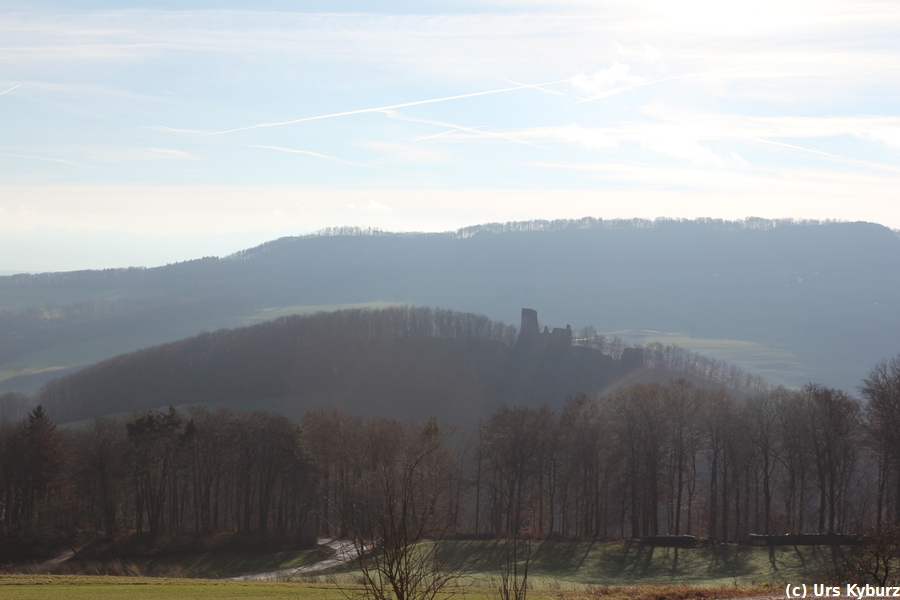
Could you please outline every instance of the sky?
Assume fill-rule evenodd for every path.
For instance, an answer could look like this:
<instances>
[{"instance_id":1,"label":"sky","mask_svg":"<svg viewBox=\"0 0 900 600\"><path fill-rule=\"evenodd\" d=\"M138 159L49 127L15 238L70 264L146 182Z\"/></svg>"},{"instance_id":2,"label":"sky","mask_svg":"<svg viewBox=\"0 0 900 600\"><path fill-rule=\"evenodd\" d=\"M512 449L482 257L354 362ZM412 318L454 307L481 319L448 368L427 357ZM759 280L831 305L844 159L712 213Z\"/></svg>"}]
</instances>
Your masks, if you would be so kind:
<instances>
[{"instance_id":1,"label":"sky","mask_svg":"<svg viewBox=\"0 0 900 600\"><path fill-rule=\"evenodd\" d=\"M394 231L442 231L485 222L567 218L748 217L862 220L900 227L900 2L758 0L754 2L539 0L329 2L302 1L0 2L0 273L159 264L231 252L275 238L336 226L374 227Z\"/></svg>"}]
</instances>

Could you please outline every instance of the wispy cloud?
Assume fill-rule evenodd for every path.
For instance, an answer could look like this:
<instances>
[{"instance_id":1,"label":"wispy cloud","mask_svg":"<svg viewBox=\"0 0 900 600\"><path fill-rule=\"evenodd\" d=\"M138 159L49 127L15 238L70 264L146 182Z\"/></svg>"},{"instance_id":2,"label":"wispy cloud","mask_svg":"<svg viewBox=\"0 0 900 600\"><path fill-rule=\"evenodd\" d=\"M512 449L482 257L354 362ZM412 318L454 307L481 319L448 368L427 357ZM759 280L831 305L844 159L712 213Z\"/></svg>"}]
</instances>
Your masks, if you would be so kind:
<instances>
[{"instance_id":1,"label":"wispy cloud","mask_svg":"<svg viewBox=\"0 0 900 600\"><path fill-rule=\"evenodd\" d=\"M699 143L697 139L687 133L683 134L659 135L641 141L641 147L648 150L675 158L688 160L694 163L721 166L740 164L745 164L744 160L734 152L726 154L718 153L708 146Z\"/></svg>"},{"instance_id":2,"label":"wispy cloud","mask_svg":"<svg viewBox=\"0 0 900 600\"><path fill-rule=\"evenodd\" d=\"M81 163L71 160L40 156L33 155L11 154L4 153L0 155L5 157L26 159L31 160L46 161L75 166L81 166Z\"/></svg>"},{"instance_id":3,"label":"wispy cloud","mask_svg":"<svg viewBox=\"0 0 900 600\"><path fill-rule=\"evenodd\" d=\"M618 146L619 138L616 132L611 128L601 128L583 127L576 124L569 125L527 128L514 131L513 135L522 138L539 141L545 143L559 142L573 144L589 149L614 148Z\"/></svg>"},{"instance_id":4,"label":"wispy cloud","mask_svg":"<svg viewBox=\"0 0 900 600\"><path fill-rule=\"evenodd\" d=\"M393 211L389 206L372 199L367 199L366 202L346 205L350 209L356 211L368 213L389 213Z\"/></svg>"},{"instance_id":5,"label":"wispy cloud","mask_svg":"<svg viewBox=\"0 0 900 600\"><path fill-rule=\"evenodd\" d=\"M900 118L895 117L829 118L780 118L776 119L744 118L737 116L730 116L712 120L714 125L706 121L696 122L676 117L666 117L677 127L687 127L694 131L696 136L717 139L737 139L787 148L806 153L822 156L843 162L896 172L900 172L898 167L836 154L774 139L779 138L803 137L808 138L846 135L867 136L878 139L878 131L887 133L886 137L890 140L890 134L896 132L900 133L900 129L873 130L871 126L886 123L897 123Z\"/></svg>"},{"instance_id":6,"label":"wispy cloud","mask_svg":"<svg viewBox=\"0 0 900 600\"><path fill-rule=\"evenodd\" d=\"M484 126L472 127L468 127L446 122L433 120L416 118L407 116L392 110L385 110L384 113L394 119L409 122L419 123L451 128L452 129L432 136L427 136L418 138L413 141L418 141L446 135L455 131L461 131L476 136L501 140L537 147L541 147L536 144L505 133L486 131L481 128Z\"/></svg>"},{"instance_id":7,"label":"wispy cloud","mask_svg":"<svg viewBox=\"0 0 900 600\"><path fill-rule=\"evenodd\" d=\"M273 150L286 153L307 155L318 158L332 161L344 164L355 166L371 168L378 168L372 165L368 165L349 161L339 158L311 151L274 146L260 145L251 145L250 147Z\"/></svg>"},{"instance_id":8,"label":"wispy cloud","mask_svg":"<svg viewBox=\"0 0 900 600\"><path fill-rule=\"evenodd\" d=\"M11 91L16 89L22 85L20 84L18 84L2 92L0 92L0 96L1 96Z\"/></svg>"},{"instance_id":9,"label":"wispy cloud","mask_svg":"<svg viewBox=\"0 0 900 600\"><path fill-rule=\"evenodd\" d=\"M456 133L461 131L459 127L454 127L454 128L437 133L419 137L412 140L413 144L414 143L427 140L442 137ZM475 126L468 129L476 130L481 129L483 126Z\"/></svg>"},{"instance_id":10,"label":"wispy cloud","mask_svg":"<svg viewBox=\"0 0 900 600\"><path fill-rule=\"evenodd\" d=\"M895 148L900 148L900 124L897 126L891 128L877 129L872 129L866 130L860 135Z\"/></svg>"},{"instance_id":11,"label":"wispy cloud","mask_svg":"<svg viewBox=\"0 0 900 600\"><path fill-rule=\"evenodd\" d=\"M616 84L626 84L621 90L631 89L644 82L646 78L630 74L630 66L614 62L610 68L600 70L589 76L581 74L572 78L571 83L577 89L592 96L592 98L599 98L603 94L607 94Z\"/></svg>"},{"instance_id":12,"label":"wispy cloud","mask_svg":"<svg viewBox=\"0 0 900 600\"><path fill-rule=\"evenodd\" d=\"M843 53L830 54L769 63L685 74L650 80L641 79L637 82L596 93L592 96L578 99L583 103L605 98L641 87L672 81L745 71L761 69L792 64L823 60ZM613 73L604 73L604 79L609 80L616 75ZM590 84L590 80L579 80L582 85ZM627 76L628 70L626 66L623 74ZM615 65L606 71L616 69ZM602 78L598 83L604 82ZM573 79L573 84L577 81Z\"/></svg>"},{"instance_id":13,"label":"wispy cloud","mask_svg":"<svg viewBox=\"0 0 900 600\"><path fill-rule=\"evenodd\" d=\"M862 165L866 166L900 173L900 168L892 166L838 155L831 153L777 141L748 137L743 139L750 141L784 147L804 152L823 156L843 162Z\"/></svg>"},{"instance_id":14,"label":"wispy cloud","mask_svg":"<svg viewBox=\"0 0 900 600\"><path fill-rule=\"evenodd\" d=\"M158 125L150 126L143 126L143 125L139 128L146 129L164 131L177 133L200 134L206 134L207 132L201 130L191 129L177 128L165 126Z\"/></svg>"},{"instance_id":15,"label":"wispy cloud","mask_svg":"<svg viewBox=\"0 0 900 600\"><path fill-rule=\"evenodd\" d=\"M153 154L163 158L187 160L194 161L198 160L198 158L185 151L172 149L148 148L147 150Z\"/></svg>"}]
</instances>

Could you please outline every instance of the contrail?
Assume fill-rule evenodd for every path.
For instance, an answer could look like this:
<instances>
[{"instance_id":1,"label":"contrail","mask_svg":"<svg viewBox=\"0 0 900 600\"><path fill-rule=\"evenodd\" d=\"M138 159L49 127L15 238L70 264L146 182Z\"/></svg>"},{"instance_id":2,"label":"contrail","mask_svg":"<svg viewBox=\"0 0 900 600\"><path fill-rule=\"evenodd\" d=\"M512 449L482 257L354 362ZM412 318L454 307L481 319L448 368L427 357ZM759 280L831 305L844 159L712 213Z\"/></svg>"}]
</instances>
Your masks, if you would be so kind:
<instances>
[{"instance_id":1,"label":"contrail","mask_svg":"<svg viewBox=\"0 0 900 600\"><path fill-rule=\"evenodd\" d=\"M790 148L802 151L816 154L847 162L856 163L872 167L884 169L900 173L900 169L893 167L887 165L849 158L817 150L780 142L758 138L735 136L741 139Z\"/></svg>"},{"instance_id":2,"label":"contrail","mask_svg":"<svg viewBox=\"0 0 900 600\"><path fill-rule=\"evenodd\" d=\"M855 163L871 167L883 169L895 172L900 172L900 168L892 167L888 165L850 158L822 151L786 143L760 138L737 135L725 135L719 137L738 139L779 146L789 148L819 155L846 162ZM701 123L694 122L681 119L668 118L669 121L691 125L695 127L710 128L710 127Z\"/></svg>"},{"instance_id":3,"label":"contrail","mask_svg":"<svg viewBox=\"0 0 900 600\"><path fill-rule=\"evenodd\" d=\"M749 70L795 63L802 62L807 62L821 58L826 58L844 53L834 53L806 59L802 59L742 67L738 67L727 69L674 76L665 78L638 83L613 89L591 97L579 99L579 103L583 103L604 98L640 87L676 80L688 78L705 76L738 71Z\"/></svg>"},{"instance_id":4,"label":"contrail","mask_svg":"<svg viewBox=\"0 0 900 600\"><path fill-rule=\"evenodd\" d=\"M567 97L568 95L562 92L546 89L542 87L537 86L534 88L546 93L556 95ZM503 80L509 83L516 85L527 85L516 81L504 78Z\"/></svg>"},{"instance_id":5,"label":"contrail","mask_svg":"<svg viewBox=\"0 0 900 600\"><path fill-rule=\"evenodd\" d=\"M516 143L542 148L547 148L542 146L504 134L486 131L481 131L479 127L467 127L445 122L407 117L401 114L391 111L386 110L385 113L390 117L409 122L420 123L452 128L451 131L445 132L416 139L415 141L419 141L448 134L454 131L462 131L478 135L497 138Z\"/></svg>"},{"instance_id":6,"label":"contrail","mask_svg":"<svg viewBox=\"0 0 900 600\"><path fill-rule=\"evenodd\" d=\"M312 151L287 148L274 146L260 145L253 145L250 147L275 150L288 153L293 153L302 154L346 164L356 166L372 168L378 168L372 166L353 162L331 156L318 153Z\"/></svg>"},{"instance_id":7,"label":"contrail","mask_svg":"<svg viewBox=\"0 0 900 600\"><path fill-rule=\"evenodd\" d=\"M0 92L0 96L1 96L21 86L21 84L18 84L2 92Z\"/></svg>"},{"instance_id":8,"label":"contrail","mask_svg":"<svg viewBox=\"0 0 900 600\"><path fill-rule=\"evenodd\" d=\"M523 84L512 87L431 99L415 101L379 107L354 110L302 118L282 122L264 123L233 129L208 133L204 135L219 135L255 129L281 126L317 120L375 112L381 112L396 109L468 98L532 88L569 82L570 78L562 80L527 85Z\"/></svg>"}]
</instances>

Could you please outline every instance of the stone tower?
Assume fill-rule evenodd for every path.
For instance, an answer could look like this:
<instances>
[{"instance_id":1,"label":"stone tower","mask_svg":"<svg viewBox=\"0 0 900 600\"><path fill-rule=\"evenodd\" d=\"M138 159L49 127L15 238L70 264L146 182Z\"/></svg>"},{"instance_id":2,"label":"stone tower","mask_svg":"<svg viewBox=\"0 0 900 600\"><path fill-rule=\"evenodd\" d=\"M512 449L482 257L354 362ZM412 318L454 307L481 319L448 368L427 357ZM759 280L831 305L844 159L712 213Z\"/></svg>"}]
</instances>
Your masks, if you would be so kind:
<instances>
[{"instance_id":1,"label":"stone tower","mask_svg":"<svg viewBox=\"0 0 900 600\"><path fill-rule=\"evenodd\" d=\"M518 340L519 343L529 343L533 344L537 342L540 336L537 314L536 310L527 308L523 308L521 314L521 325Z\"/></svg>"}]
</instances>

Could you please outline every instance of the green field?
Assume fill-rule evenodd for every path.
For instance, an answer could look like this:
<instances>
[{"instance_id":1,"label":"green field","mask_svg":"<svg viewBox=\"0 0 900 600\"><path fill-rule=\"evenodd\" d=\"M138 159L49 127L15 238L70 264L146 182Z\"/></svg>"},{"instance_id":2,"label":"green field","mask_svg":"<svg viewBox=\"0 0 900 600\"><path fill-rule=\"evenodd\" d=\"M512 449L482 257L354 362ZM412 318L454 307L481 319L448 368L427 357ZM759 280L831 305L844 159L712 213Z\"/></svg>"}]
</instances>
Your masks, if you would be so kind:
<instances>
[{"instance_id":1,"label":"green field","mask_svg":"<svg viewBox=\"0 0 900 600\"><path fill-rule=\"evenodd\" d=\"M784 547L776 548L732 547L685 549L648 548L620 543L545 541L534 543L528 586L536 591L530 596L547 600L576 600L609 596L621 598L670 597L701 598L725 597L749 590L776 590L785 582L820 582L841 552L827 547ZM201 554L164 559L123 562L116 568L101 568L99 563L84 563L81 575L0 575L0 598L24 599L54 597L79 598L283 598L338 600L359 595L358 578L351 567L337 573L306 576L295 582L231 582L215 578L254 572L265 572L314 562L323 556L318 550L261 554ZM500 582L498 553L489 541L457 541L448 543L442 559L468 567L448 597L484 600L495 597ZM91 576L99 572L117 572L117 568L126 576L113 577ZM166 577L134 577L127 574L138 572ZM62 571L72 572L78 563L72 562Z\"/></svg>"},{"instance_id":2,"label":"green field","mask_svg":"<svg viewBox=\"0 0 900 600\"><path fill-rule=\"evenodd\" d=\"M712 548L681 549L644 547L614 542L605 543L546 541L534 546L530 577L536 587L551 589L569 586L642 584L646 583L683 584L694 586L749 586L766 583L775 584L793 581L812 581L828 571L839 555L833 555L830 547L776 547L772 549L742 546L723 546ZM474 585L484 585L499 572L497 556L484 542L455 542L456 561L467 555L479 557L467 574Z\"/></svg>"},{"instance_id":3,"label":"green field","mask_svg":"<svg viewBox=\"0 0 900 600\"><path fill-rule=\"evenodd\" d=\"M744 586L818 580L842 557L842 550L816 546L767 548L743 546L725 546L688 549L653 548L619 542L575 542L552 540L533 542L530 582L541 589L570 590L599 585L684 584L703 587ZM73 560L60 566L54 573L85 575L145 575L160 577L217 579L255 573L269 572L313 563L327 557L329 553L322 548L313 550L259 553L209 552L157 558L119 559L102 562ZM498 548L487 541L447 541L441 551L443 563L462 566L464 574L459 583L465 587L492 588L497 585L500 564ZM348 565L336 572L305 576L303 582L311 584L353 583L357 577Z\"/></svg>"},{"instance_id":4,"label":"green field","mask_svg":"<svg viewBox=\"0 0 900 600\"><path fill-rule=\"evenodd\" d=\"M205 581L177 579L129 578L64 576L44 576L30 577L6 576L0 578L0 597L11 600L23 600L40 599L51 597L77 600L86 599L136 599L147 600L181 598L249 599L262 598L291 598L297 600L338 600L345 597L337 588L284 583L256 583Z\"/></svg>"},{"instance_id":5,"label":"green field","mask_svg":"<svg viewBox=\"0 0 900 600\"><path fill-rule=\"evenodd\" d=\"M255 583L135 578L44 576L36 577L0 576L0 597L12 600L27 600L49 598L116 600L120 599L159 600L176 598L219 599L290 598L296 600L344 600L363 597L361 588L288 583ZM567 591L532 588L527 597L544 600L658 600L666 597L675 600L729 598L769 592L772 588L743 588L729 587L701 590L684 586L633 586L617 588L598 587ZM500 600L496 590L491 588L461 588L451 589L437 596L437 600L459 599L464 600Z\"/></svg>"},{"instance_id":6,"label":"green field","mask_svg":"<svg viewBox=\"0 0 900 600\"><path fill-rule=\"evenodd\" d=\"M814 375L806 363L797 357L795 353L781 346L736 339L715 339L694 337L684 333L643 330L624 330L607 335L618 335L632 342L644 345L655 342L665 345L676 345L697 353L737 365L749 372L760 376L772 382L778 382L787 377L812 379Z\"/></svg>"}]
</instances>

